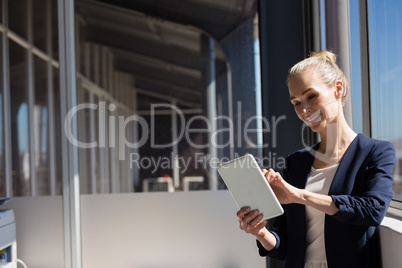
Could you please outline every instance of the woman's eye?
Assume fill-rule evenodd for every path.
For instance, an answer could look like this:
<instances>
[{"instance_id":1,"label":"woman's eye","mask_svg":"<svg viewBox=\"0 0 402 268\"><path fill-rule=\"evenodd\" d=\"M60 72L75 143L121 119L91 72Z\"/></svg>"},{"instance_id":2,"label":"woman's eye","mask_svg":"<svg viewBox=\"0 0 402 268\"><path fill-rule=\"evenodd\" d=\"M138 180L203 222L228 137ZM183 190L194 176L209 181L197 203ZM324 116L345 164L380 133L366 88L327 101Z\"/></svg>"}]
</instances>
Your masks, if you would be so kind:
<instances>
[{"instance_id":1,"label":"woman's eye","mask_svg":"<svg viewBox=\"0 0 402 268\"><path fill-rule=\"evenodd\" d=\"M311 95L307 98L310 100L315 98L318 96L315 94Z\"/></svg>"},{"instance_id":2,"label":"woman's eye","mask_svg":"<svg viewBox=\"0 0 402 268\"><path fill-rule=\"evenodd\" d=\"M295 107L299 106L300 104L300 102L294 102L293 105Z\"/></svg>"}]
</instances>

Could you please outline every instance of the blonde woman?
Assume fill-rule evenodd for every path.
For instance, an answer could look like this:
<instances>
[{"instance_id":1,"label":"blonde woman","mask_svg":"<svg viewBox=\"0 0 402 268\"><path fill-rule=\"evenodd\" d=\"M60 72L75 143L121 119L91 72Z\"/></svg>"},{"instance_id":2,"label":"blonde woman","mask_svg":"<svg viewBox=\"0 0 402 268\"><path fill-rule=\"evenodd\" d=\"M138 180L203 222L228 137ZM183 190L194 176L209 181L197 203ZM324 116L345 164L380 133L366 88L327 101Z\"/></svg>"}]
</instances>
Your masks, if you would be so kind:
<instances>
[{"instance_id":1,"label":"blonde woman","mask_svg":"<svg viewBox=\"0 0 402 268\"><path fill-rule=\"evenodd\" d=\"M320 142L310 148L300 150L288 156L283 176L271 169L262 171L285 210L285 214L275 219L272 230L266 229L266 221L261 221L262 215L257 211L252 211L247 207L242 208L237 214L240 225L240 229L256 237L260 255L285 260L285 267L293 268L302 267L354 267L381 267L377 232L377 228L383 219L393 195L392 188L393 181L392 172L395 159L395 151L391 143L370 138L361 134L356 134L346 122L343 110L348 91L348 84L343 73L337 65L335 55L328 51L321 51L293 66L289 72L287 81L291 102L298 117L320 136Z\"/></svg>"}]
</instances>

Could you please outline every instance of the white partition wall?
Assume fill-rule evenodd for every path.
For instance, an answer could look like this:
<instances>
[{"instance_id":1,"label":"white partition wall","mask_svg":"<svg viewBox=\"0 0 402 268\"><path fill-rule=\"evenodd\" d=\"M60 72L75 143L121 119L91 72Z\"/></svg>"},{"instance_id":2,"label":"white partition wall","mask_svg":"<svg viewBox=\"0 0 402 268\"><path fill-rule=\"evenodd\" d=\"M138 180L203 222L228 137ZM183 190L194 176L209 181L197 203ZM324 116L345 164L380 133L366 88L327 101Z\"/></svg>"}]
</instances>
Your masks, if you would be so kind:
<instances>
[{"instance_id":1,"label":"white partition wall","mask_svg":"<svg viewBox=\"0 0 402 268\"><path fill-rule=\"evenodd\" d=\"M165 193L81 195L82 229L82 253L83 259L82 268L108 268L112 267L125 268L234 268L265 268L265 258L259 257L254 239L239 230L236 215L237 208L228 191L199 191L195 192ZM62 212L59 208L63 205L61 196L53 197L17 197L8 203L6 207L14 209L16 218L18 258L24 261L29 268L64 268L63 229Z\"/></svg>"},{"instance_id":2,"label":"white partition wall","mask_svg":"<svg viewBox=\"0 0 402 268\"><path fill-rule=\"evenodd\" d=\"M251 268L265 267L265 258L259 257L255 241L252 236L247 235L239 230L236 215L237 207L228 191L198 191L196 192L166 193L104 195L82 195L83 267L128 267L149 268L153 267L176 268Z\"/></svg>"}]
</instances>

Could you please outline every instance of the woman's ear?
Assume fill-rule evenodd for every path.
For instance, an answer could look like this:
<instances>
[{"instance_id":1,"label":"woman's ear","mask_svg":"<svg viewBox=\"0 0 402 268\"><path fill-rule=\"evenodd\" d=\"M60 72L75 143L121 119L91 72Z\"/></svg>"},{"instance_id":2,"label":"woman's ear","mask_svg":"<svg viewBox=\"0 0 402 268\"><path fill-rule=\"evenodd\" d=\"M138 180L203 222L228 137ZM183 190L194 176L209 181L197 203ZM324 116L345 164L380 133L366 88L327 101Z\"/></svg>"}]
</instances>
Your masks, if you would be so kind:
<instances>
[{"instance_id":1,"label":"woman's ear","mask_svg":"<svg viewBox=\"0 0 402 268\"><path fill-rule=\"evenodd\" d=\"M343 82L339 80L337 80L335 84L335 97L338 99L342 99L344 91Z\"/></svg>"}]
</instances>

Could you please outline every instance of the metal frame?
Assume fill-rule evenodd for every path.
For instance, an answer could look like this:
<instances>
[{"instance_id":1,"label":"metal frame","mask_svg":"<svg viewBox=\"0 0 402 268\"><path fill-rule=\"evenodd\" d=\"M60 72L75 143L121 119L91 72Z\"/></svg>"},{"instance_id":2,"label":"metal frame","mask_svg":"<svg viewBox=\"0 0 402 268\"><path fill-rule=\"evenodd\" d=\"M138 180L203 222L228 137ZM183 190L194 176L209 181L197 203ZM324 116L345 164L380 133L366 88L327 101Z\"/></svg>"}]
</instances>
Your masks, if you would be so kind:
<instances>
[{"instance_id":1,"label":"metal frame","mask_svg":"<svg viewBox=\"0 0 402 268\"><path fill-rule=\"evenodd\" d=\"M78 164L78 148L69 143L68 139L63 135L62 139L63 169L63 205L64 231L65 267L82 268L81 234L80 201L80 192ZM75 13L74 4L74 0L58 0L59 43L60 77L61 118L65 118L69 109L77 105L76 77L75 60L75 38L74 17ZM72 132L76 137L77 131L77 119L72 117Z\"/></svg>"},{"instance_id":2,"label":"metal frame","mask_svg":"<svg viewBox=\"0 0 402 268\"><path fill-rule=\"evenodd\" d=\"M117 168L117 155L116 140L117 142L116 136L117 138L116 132L118 134L116 127L115 128L116 122L115 117L110 117L109 120L109 152L110 156L109 160L110 168L110 173L114 179L112 179L111 186L111 192L114 193L119 193L120 191L120 178L118 174L119 168ZM116 114L116 109L112 111ZM113 126L113 128L110 127Z\"/></svg>"},{"instance_id":3,"label":"metal frame","mask_svg":"<svg viewBox=\"0 0 402 268\"><path fill-rule=\"evenodd\" d=\"M190 191L190 183L193 182L203 183L204 181L204 177L202 176L187 176L183 177L183 191Z\"/></svg>"},{"instance_id":4,"label":"metal frame","mask_svg":"<svg viewBox=\"0 0 402 268\"><path fill-rule=\"evenodd\" d=\"M361 66L362 98L362 114L364 115L362 118L362 131L366 136L371 136L371 115L370 92L370 68L369 64L370 60L369 49L369 38L368 19L367 0L359 0L359 10L360 32L360 50Z\"/></svg>"},{"instance_id":5,"label":"metal frame","mask_svg":"<svg viewBox=\"0 0 402 268\"><path fill-rule=\"evenodd\" d=\"M28 69L28 119L29 117L28 125L30 133L29 138L30 174L31 192L31 196L36 196L36 173L35 164L36 160L35 141L36 136L35 129L35 119L34 115L35 97L35 92L34 69L34 58L32 50L33 46L33 24L31 23L32 19L32 0L27 0L28 8L27 6L28 11L27 28L28 36L27 34L28 42L29 47L27 51Z\"/></svg>"},{"instance_id":6,"label":"metal frame","mask_svg":"<svg viewBox=\"0 0 402 268\"><path fill-rule=\"evenodd\" d=\"M57 68L59 67L59 63L50 56L48 55L44 52L37 48L32 46L29 42L21 37L17 34L11 30L0 26L0 31L5 32L6 32L6 36L11 40L28 50L31 49L33 54L34 55L44 60L45 61L51 62L52 66L56 67Z\"/></svg>"},{"instance_id":7,"label":"metal frame","mask_svg":"<svg viewBox=\"0 0 402 268\"><path fill-rule=\"evenodd\" d=\"M149 185L150 183L163 184L167 184L167 192L175 192L175 189L173 179L170 177L158 177L156 178L145 178L142 183L143 187L143 192L149 192Z\"/></svg>"},{"instance_id":8,"label":"metal frame","mask_svg":"<svg viewBox=\"0 0 402 268\"><path fill-rule=\"evenodd\" d=\"M217 116L216 111L217 107L216 102L216 96L215 57L216 59L215 50L215 43L213 37L208 37L202 45L205 45L206 49L208 53L208 61L206 70L207 74L207 78L211 81L207 81L208 85L206 90L207 100L206 98L207 106L207 117L210 121L211 125L211 129L208 133L208 140L210 141L210 145L208 150L210 158L217 158L218 154L217 147L211 144L213 140L214 134L216 139L217 125L215 120L214 120ZM209 184L210 190L218 190L218 176L217 169L209 164L209 170L208 170L210 177L210 182Z\"/></svg>"},{"instance_id":9,"label":"metal frame","mask_svg":"<svg viewBox=\"0 0 402 268\"><path fill-rule=\"evenodd\" d=\"M177 189L180 185L180 173L179 166L176 159L179 156L178 143L174 141L176 141L178 137L178 129L177 114L176 110L172 109L171 110L171 119L172 125L171 129L172 135L172 143L173 141L172 148L172 154L174 158L173 169L173 179L174 187ZM171 104L174 107L176 107L176 101L172 99Z\"/></svg>"},{"instance_id":10,"label":"metal frame","mask_svg":"<svg viewBox=\"0 0 402 268\"><path fill-rule=\"evenodd\" d=\"M56 164L55 157L56 159L55 136L55 128L54 123L55 117L54 100L54 96L53 73L53 69L51 61L47 61L48 81L47 89L48 99L48 118L49 124L48 123L49 144L49 168L51 191L51 195L54 196L56 195ZM46 2L46 8L47 30L48 34L46 39L48 52L51 60L53 57L53 45L51 35L54 26L50 23L51 19L51 4L56 4L53 1L52 3L48 0Z\"/></svg>"},{"instance_id":11,"label":"metal frame","mask_svg":"<svg viewBox=\"0 0 402 268\"><path fill-rule=\"evenodd\" d=\"M91 182L91 193L96 195L97 191L97 178L96 167L97 163L96 158L96 152L97 148L90 148L90 154ZM91 141L95 140L95 114L94 110L91 109L89 112L89 131L90 139ZM94 103L94 94L91 92L89 92L89 103Z\"/></svg>"},{"instance_id":12,"label":"metal frame","mask_svg":"<svg viewBox=\"0 0 402 268\"><path fill-rule=\"evenodd\" d=\"M3 23L5 27L1 29L2 31L2 53L4 57L2 62L3 66L3 94L4 98L3 111L4 116L3 120L4 124L4 155L8 156L10 157L5 157L5 170L6 192L6 197L11 197L13 193L12 184L12 166L11 151L12 153L11 144L11 117L10 113L11 109L10 104L10 92L9 69L9 48L8 37L9 33L8 28L8 13L6 12L7 8L7 1L2 1L3 7Z\"/></svg>"}]
</instances>

